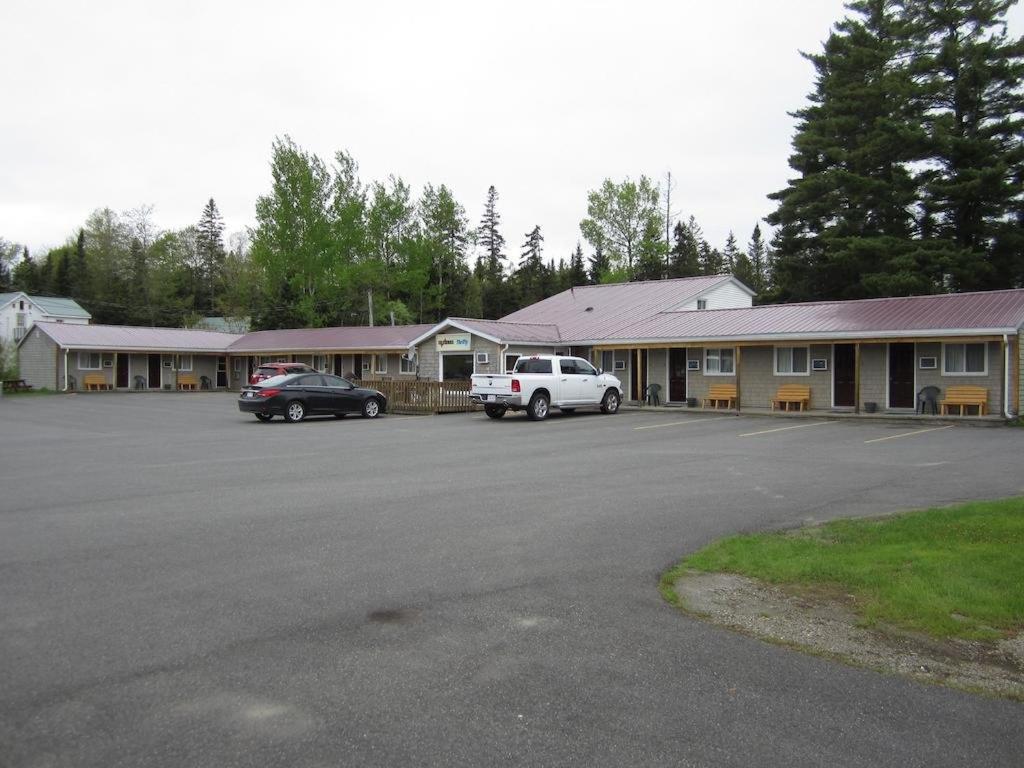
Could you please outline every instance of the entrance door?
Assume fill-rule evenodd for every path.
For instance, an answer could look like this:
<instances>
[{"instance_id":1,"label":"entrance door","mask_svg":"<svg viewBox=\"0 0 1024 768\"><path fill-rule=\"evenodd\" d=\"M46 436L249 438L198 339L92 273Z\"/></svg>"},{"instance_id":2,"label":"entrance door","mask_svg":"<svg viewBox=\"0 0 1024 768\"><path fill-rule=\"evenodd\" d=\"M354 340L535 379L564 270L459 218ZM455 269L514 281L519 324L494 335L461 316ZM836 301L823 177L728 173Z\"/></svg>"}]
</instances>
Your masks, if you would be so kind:
<instances>
[{"instance_id":1,"label":"entrance door","mask_svg":"<svg viewBox=\"0 0 1024 768\"><path fill-rule=\"evenodd\" d=\"M686 381L687 349L670 349L669 391L668 401L681 402L686 400Z\"/></svg>"},{"instance_id":2,"label":"entrance door","mask_svg":"<svg viewBox=\"0 0 1024 768\"><path fill-rule=\"evenodd\" d=\"M148 389L161 389L161 354L150 354L148 357Z\"/></svg>"},{"instance_id":3,"label":"entrance door","mask_svg":"<svg viewBox=\"0 0 1024 768\"><path fill-rule=\"evenodd\" d=\"M222 356L218 358L217 364L216 385L217 388L225 388L228 386L227 367L227 358Z\"/></svg>"},{"instance_id":4,"label":"entrance door","mask_svg":"<svg viewBox=\"0 0 1024 768\"><path fill-rule=\"evenodd\" d=\"M889 345L889 372L888 376L889 396L888 408L913 408L915 404L914 379L914 343L894 343Z\"/></svg>"},{"instance_id":5,"label":"entrance door","mask_svg":"<svg viewBox=\"0 0 1024 768\"><path fill-rule=\"evenodd\" d=\"M342 355L336 353L333 357L333 375L341 377L345 375L342 369Z\"/></svg>"},{"instance_id":6,"label":"entrance door","mask_svg":"<svg viewBox=\"0 0 1024 768\"><path fill-rule=\"evenodd\" d=\"M638 357L635 350L629 352L631 364L631 399L637 401L643 401L647 383L648 350L641 350L638 366Z\"/></svg>"},{"instance_id":7,"label":"entrance door","mask_svg":"<svg viewBox=\"0 0 1024 768\"><path fill-rule=\"evenodd\" d=\"M116 388L125 389L129 388L130 384L130 355L125 354L117 355L116 376Z\"/></svg>"},{"instance_id":8,"label":"entrance door","mask_svg":"<svg viewBox=\"0 0 1024 768\"><path fill-rule=\"evenodd\" d=\"M837 407L853 407L855 403L855 344L836 344L833 348L833 405Z\"/></svg>"},{"instance_id":9,"label":"entrance door","mask_svg":"<svg viewBox=\"0 0 1024 768\"><path fill-rule=\"evenodd\" d=\"M355 379L361 379L363 372L363 355L359 354L353 355L353 371Z\"/></svg>"},{"instance_id":10,"label":"entrance door","mask_svg":"<svg viewBox=\"0 0 1024 768\"><path fill-rule=\"evenodd\" d=\"M473 354L460 354L442 353L442 381L462 381L469 382L474 370Z\"/></svg>"}]
</instances>

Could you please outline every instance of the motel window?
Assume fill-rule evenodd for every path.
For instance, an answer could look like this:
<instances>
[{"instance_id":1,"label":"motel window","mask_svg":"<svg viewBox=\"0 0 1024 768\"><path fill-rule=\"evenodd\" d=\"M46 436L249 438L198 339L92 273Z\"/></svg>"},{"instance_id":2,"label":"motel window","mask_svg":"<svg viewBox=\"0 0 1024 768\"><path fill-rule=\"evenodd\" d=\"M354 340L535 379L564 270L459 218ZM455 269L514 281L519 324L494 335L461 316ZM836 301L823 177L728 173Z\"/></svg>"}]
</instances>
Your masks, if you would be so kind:
<instances>
[{"instance_id":1,"label":"motel window","mask_svg":"<svg viewBox=\"0 0 1024 768\"><path fill-rule=\"evenodd\" d=\"M730 375L734 374L734 348L709 348L705 350L705 375Z\"/></svg>"},{"instance_id":2,"label":"motel window","mask_svg":"<svg viewBox=\"0 0 1024 768\"><path fill-rule=\"evenodd\" d=\"M707 310L707 299L701 298L697 300L697 310Z\"/></svg>"},{"instance_id":3,"label":"motel window","mask_svg":"<svg viewBox=\"0 0 1024 768\"><path fill-rule=\"evenodd\" d=\"M192 371L193 367L193 356L190 354L186 355L182 355L178 356L178 371Z\"/></svg>"},{"instance_id":4,"label":"motel window","mask_svg":"<svg viewBox=\"0 0 1024 768\"><path fill-rule=\"evenodd\" d=\"M312 367L319 372L326 372L328 365L326 355L314 355L312 359L313 363Z\"/></svg>"},{"instance_id":5,"label":"motel window","mask_svg":"<svg viewBox=\"0 0 1024 768\"><path fill-rule=\"evenodd\" d=\"M983 375L987 373L986 347L985 343L963 343L959 344L943 344L943 373L949 375Z\"/></svg>"},{"instance_id":6,"label":"motel window","mask_svg":"<svg viewBox=\"0 0 1024 768\"><path fill-rule=\"evenodd\" d=\"M78 366L79 370L99 370L101 367L101 355L97 352L80 352L78 354Z\"/></svg>"},{"instance_id":7,"label":"motel window","mask_svg":"<svg viewBox=\"0 0 1024 768\"><path fill-rule=\"evenodd\" d=\"M505 363L504 370L506 374L512 372L519 357L519 355L515 354L505 354Z\"/></svg>"},{"instance_id":8,"label":"motel window","mask_svg":"<svg viewBox=\"0 0 1024 768\"><path fill-rule=\"evenodd\" d=\"M775 347L775 375L808 375L808 347Z\"/></svg>"},{"instance_id":9,"label":"motel window","mask_svg":"<svg viewBox=\"0 0 1024 768\"><path fill-rule=\"evenodd\" d=\"M375 374L387 374L387 355L374 355L375 361Z\"/></svg>"},{"instance_id":10,"label":"motel window","mask_svg":"<svg viewBox=\"0 0 1024 768\"><path fill-rule=\"evenodd\" d=\"M602 351L601 356L601 367L604 371L609 372L613 371L615 366L614 352L610 351Z\"/></svg>"},{"instance_id":11,"label":"motel window","mask_svg":"<svg viewBox=\"0 0 1024 768\"><path fill-rule=\"evenodd\" d=\"M400 374L416 374L416 359L407 355L402 355L400 359Z\"/></svg>"}]
</instances>

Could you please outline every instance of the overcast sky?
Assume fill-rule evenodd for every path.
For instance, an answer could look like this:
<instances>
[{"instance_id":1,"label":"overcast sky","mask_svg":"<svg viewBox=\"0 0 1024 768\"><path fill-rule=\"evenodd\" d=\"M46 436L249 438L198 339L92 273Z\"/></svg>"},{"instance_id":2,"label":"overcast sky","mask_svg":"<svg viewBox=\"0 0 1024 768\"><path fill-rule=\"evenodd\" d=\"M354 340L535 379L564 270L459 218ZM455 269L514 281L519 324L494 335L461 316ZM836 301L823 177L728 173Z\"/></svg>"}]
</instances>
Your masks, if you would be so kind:
<instances>
[{"instance_id":1,"label":"overcast sky","mask_svg":"<svg viewBox=\"0 0 1024 768\"><path fill-rule=\"evenodd\" d=\"M5 116L0 129L0 237L29 245L35 255L66 240L96 207L124 210L150 203L160 228L177 229L197 221L207 198L216 199L229 233L253 225L256 198L270 189L269 159L272 139L285 134L326 160L344 148L358 160L364 182L399 174L418 192L426 182L450 186L475 226L480 220L488 185L496 186L508 252L517 258L526 232L540 224L549 258L567 257L580 236L588 192L607 178L674 177L673 208L684 216L695 215L709 241L720 248L731 229L746 244L755 223L773 209L765 195L786 185L793 120L786 113L802 106L812 86L812 69L798 51L818 52L832 24L844 15L842 0L669 0L665 2L145 2L58 2L3 0L0 11L5 53L0 82ZM1019 7L1012 10L1010 32L1020 35L1024 17Z\"/></svg>"}]
</instances>

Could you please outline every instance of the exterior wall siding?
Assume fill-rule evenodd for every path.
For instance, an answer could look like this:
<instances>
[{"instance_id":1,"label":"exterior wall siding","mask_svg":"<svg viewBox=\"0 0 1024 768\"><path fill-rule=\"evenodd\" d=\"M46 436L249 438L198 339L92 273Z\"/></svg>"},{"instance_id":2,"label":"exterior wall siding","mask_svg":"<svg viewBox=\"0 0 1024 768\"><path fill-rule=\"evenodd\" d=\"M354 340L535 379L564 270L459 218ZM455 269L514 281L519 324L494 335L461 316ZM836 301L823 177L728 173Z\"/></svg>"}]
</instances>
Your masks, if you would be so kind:
<instances>
[{"instance_id":1,"label":"exterior wall siding","mask_svg":"<svg viewBox=\"0 0 1024 768\"><path fill-rule=\"evenodd\" d=\"M703 299L707 301L706 309L718 309L752 307L752 297L730 281L715 287L688 301L677 309L684 311L691 310L697 310L697 299Z\"/></svg>"},{"instance_id":2,"label":"exterior wall siding","mask_svg":"<svg viewBox=\"0 0 1024 768\"><path fill-rule=\"evenodd\" d=\"M58 389L57 382L57 346L48 336L36 330L31 332L18 351L19 376L29 385L35 388Z\"/></svg>"},{"instance_id":3,"label":"exterior wall siding","mask_svg":"<svg viewBox=\"0 0 1024 768\"><path fill-rule=\"evenodd\" d=\"M662 405L666 402L668 397L668 355L669 353L667 349L655 349L648 352L648 371L647 382L648 386L655 384L660 385L659 399Z\"/></svg>"}]
</instances>

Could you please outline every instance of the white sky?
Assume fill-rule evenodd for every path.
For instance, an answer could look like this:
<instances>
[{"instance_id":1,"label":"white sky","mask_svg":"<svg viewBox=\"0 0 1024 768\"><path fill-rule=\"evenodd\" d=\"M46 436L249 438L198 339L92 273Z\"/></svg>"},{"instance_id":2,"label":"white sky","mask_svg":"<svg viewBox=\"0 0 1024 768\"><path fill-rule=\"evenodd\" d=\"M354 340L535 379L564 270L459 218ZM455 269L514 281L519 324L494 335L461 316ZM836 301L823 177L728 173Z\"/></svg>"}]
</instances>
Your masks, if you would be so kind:
<instances>
[{"instance_id":1,"label":"white sky","mask_svg":"<svg viewBox=\"0 0 1024 768\"><path fill-rule=\"evenodd\" d=\"M358 160L364 182L399 174L419 192L425 182L450 186L475 226L480 220L488 185L496 185L508 252L515 257L533 224L541 224L548 258L567 257L578 239L588 193L605 178L674 175L673 209L696 217L711 244L721 247L730 228L745 245L755 223L773 209L765 195L786 185L793 121L786 113L801 107L812 86L812 68L797 51L818 52L830 26L844 15L842 0L667 0L663 2L167 2L59 2L4 0L0 7L5 53L0 82L5 117L0 128L0 237L29 245L36 256L75 233L92 210L105 205L119 211L151 203L160 228L179 228L197 221L207 198L215 198L230 233L253 224L255 199L270 189L269 158L273 137L288 133L303 148L329 160L342 148ZM1024 14L1019 6L1011 11L1011 33L1020 35Z\"/></svg>"}]
</instances>

